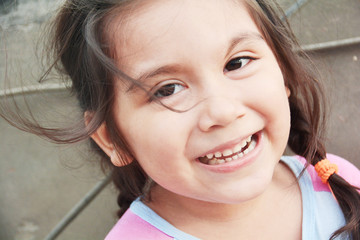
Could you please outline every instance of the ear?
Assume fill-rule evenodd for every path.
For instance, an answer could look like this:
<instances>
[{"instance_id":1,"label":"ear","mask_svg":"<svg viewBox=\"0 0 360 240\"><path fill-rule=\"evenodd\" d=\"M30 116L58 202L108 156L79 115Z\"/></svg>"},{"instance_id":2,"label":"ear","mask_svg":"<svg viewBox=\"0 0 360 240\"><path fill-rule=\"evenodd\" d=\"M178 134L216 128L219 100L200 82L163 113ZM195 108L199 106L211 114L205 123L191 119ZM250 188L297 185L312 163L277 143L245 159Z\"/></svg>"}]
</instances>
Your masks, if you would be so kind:
<instances>
[{"instance_id":1,"label":"ear","mask_svg":"<svg viewBox=\"0 0 360 240\"><path fill-rule=\"evenodd\" d=\"M288 98L289 98L291 94L291 90L286 86L285 85L285 90Z\"/></svg>"},{"instance_id":2,"label":"ear","mask_svg":"<svg viewBox=\"0 0 360 240\"><path fill-rule=\"evenodd\" d=\"M107 156L108 155L112 163L116 166L120 167L126 165L121 160L109 136L108 131L108 130L105 123L101 123L103 124L90 136L96 143L104 152ZM88 112L85 112L84 117L86 126L88 126L92 116L91 117L92 114Z\"/></svg>"}]
</instances>

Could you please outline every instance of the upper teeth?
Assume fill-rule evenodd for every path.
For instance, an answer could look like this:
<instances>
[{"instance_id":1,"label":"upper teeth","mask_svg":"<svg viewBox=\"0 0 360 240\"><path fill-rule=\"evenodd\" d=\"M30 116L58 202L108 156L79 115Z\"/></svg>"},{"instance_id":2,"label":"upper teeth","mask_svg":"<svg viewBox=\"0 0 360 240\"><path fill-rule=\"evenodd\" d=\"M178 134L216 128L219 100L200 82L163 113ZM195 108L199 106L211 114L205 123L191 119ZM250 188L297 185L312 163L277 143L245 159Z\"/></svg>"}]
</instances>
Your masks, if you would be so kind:
<instances>
[{"instance_id":1,"label":"upper teeth","mask_svg":"<svg viewBox=\"0 0 360 240\"><path fill-rule=\"evenodd\" d=\"M221 158L225 160L227 160L226 156L227 157L233 155L236 153L239 153L243 147L244 147L249 143L251 142L252 136L249 136L249 137L233 147L232 149L227 149L222 152L218 152L207 154L206 157L210 160L214 158ZM245 151L249 149L246 149L244 152L244 154L246 154ZM236 154L235 156L237 156Z\"/></svg>"}]
</instances>

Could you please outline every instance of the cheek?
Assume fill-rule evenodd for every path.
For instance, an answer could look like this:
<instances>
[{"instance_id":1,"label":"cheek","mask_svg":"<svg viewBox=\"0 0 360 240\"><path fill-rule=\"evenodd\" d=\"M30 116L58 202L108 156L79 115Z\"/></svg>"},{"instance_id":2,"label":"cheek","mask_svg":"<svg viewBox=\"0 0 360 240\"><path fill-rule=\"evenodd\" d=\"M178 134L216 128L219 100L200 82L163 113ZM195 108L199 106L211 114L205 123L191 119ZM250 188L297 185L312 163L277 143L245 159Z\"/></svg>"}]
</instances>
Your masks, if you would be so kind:
<instances>
[{"instance_id":1,"label":"cheek","mask_svg":"<svg viewBox=\"0 0 360 240\"><path fill-rule=\"evenodd\" d=\"M136 157L140 163L146 164L150 163L152 165L163 165L163 161L168 161L172 158L182 156L183 154L187 139L186 138L186 126L177 113L167 110L157 113L139 110L130 115L128 114L126 119L119 123L120 126L124 135L134 152Z\"/></svg>"},{"instance_id":2,"label":"cheek","mask_svg":"<svg viewBox=\"0 0 360 240\"><path fill-rule=\"evenodd\" d=\"M175 185L178 186L178 179L186 179L184 174L192 171L191 161L188 161L184 154L187 142L187 131L188 126L184 125L184 120L180 121L180 117L176 118L168 116L174 114L178 116L178 114L169 111L169 114L153 114L146 116L148 117L143 116L134 125L127 125L128 129L124 133L125 136L133 150L136 158L138 162L147 175L164 188L169 189L175 192L179 189L173 189Z\"/></svg>"},{"instance_id":3,"label":"cheek","mask_svg":"<svg viewBox=\"0 0 360 240\"><path fill-rule=\"evenodd\" d=\"M269 97L268 101L264 101L265 105L266 103L267 111L266 110L267 117L268 129L271 134L269 134L269 138L270 136L274 142L281 140L282 144L286 144L289 135L290 127L290 111L288 99L286 93L285 87L282 86L277 90L272 91Z\"/></svg>"},{"instance_id":4,"label":"cheek","mask_svg":"<svg viewBox=\"0 0 360 240\"><path fill-rule=\"evenodd\" d=\"M247 97L249 100L248 104L263 118L266 123L268 129L269 129L273 136L287 136L290 128L290 111L288 99L286 89L280 70L269 74L265 74L261 76L257 76L251 87L255 91L249 91Z\"/></svg>"}]
</instances>

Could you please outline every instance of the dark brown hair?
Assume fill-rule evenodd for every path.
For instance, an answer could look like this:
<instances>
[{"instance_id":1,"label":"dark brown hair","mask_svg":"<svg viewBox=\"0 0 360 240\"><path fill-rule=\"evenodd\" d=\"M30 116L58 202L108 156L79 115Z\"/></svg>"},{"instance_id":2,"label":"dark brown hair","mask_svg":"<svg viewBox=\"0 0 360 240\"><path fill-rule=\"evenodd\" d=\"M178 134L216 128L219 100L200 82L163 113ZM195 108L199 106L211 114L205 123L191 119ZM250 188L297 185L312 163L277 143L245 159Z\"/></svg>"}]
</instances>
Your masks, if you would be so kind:
<instances>
[{"instance_id":1,"label":"dark brown hair","mask_svg":"<svg viewBox=\"0 0 360 240\"><path fill-rule=\"evenodd\" d=\"M72 143L87 139L105 122L111 139L120 157L127 165L119 168L112 165L107 155L92 141L92 146L100 155L102 159L102 166L112 172L114 185L119 189L118 204L120 208L118 213L119 217L126 211L132 201L146 193L149 179L136 160L133 153L126 140L116 126L113 115L114 92L113 83L115 78L126 83L131 83L141 87L139 83L122 72L116 65L114 59L113 44L107 31L113 19L126 10L131 11L130 4L138 1L132 0L68 0L61 8L51 26L53 37L50 47L54 62L42 78L46 78L51 69L56 69L62 74L69 76L72 82L72 91L77 96L82 111L91 113L86 127L83 119L68 128L45 128L33 121L29 121L18 114L2 114L11 124L23 130L37 134L57 143ZM323 137L325 122L325 102L320 81L316 78L317 74L313 69L311 62L307 55L301 51L286 20L282 21L279 16L285 16L277 4L270 0L247 0L246 5L250 14L276 57L284 76L286 86L290 89L291 95L289 99L291 114L291 126L288 146L297 154L306 158L309 164L313 165L326 156ZM360 195L356 189L335 173L329 180L331 188L344 214L347 224L333 234L332 238L342 234L347 234L356 240L360 240L360 213L357 209L360 205Z\"/></svg>"}]
</instances>

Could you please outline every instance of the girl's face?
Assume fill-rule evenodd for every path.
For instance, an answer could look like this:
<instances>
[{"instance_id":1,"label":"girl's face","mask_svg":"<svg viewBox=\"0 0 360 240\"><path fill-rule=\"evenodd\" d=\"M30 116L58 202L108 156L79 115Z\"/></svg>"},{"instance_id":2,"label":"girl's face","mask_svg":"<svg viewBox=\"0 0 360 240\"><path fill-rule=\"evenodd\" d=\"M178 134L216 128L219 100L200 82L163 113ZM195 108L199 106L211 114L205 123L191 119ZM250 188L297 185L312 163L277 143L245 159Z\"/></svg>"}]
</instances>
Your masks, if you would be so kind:
<instances>
[{"instance_id":1,"label":"girl's face","mask_svg":"<svg viewBox=\"0 0 360 240\"><path fill-rule=\"evenodd\" d=\"M271 182L277 165L286 145L290 127L290 116L287 90L278 64L273 54L241 1L197 0L155 0L142 3L134 8L128 18L114 21L113 30L119 67L132 77L141 81L147 89L165 104L175 109L188 111L180 113L170 110L151 100L145 92L135 87L124 86L119 80L116 84L116 100L115 107L116 123L133 150L138 161L143 169L160 187L159 196L169 198L173 196L172 202L178 199L187 199L218 203L238 203L252 199L264 192Z\"/></svg>"}]
</instances>

